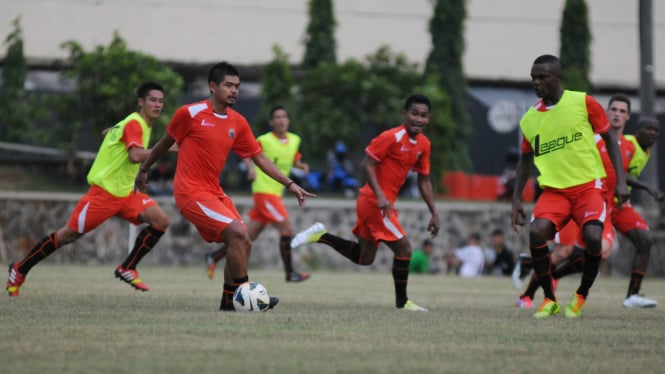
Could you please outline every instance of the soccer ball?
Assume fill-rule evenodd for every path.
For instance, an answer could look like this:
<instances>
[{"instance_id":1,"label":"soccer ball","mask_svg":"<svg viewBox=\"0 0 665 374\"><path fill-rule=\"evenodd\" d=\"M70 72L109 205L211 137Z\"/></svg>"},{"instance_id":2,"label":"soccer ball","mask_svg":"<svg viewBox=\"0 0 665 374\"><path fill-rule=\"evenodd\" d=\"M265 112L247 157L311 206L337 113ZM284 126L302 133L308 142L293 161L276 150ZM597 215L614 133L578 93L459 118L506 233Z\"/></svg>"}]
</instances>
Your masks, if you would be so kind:
<instances>
[{"instance_id":1,"label":"soccer ball","mask_svg":"<svg viewBox=\"0 0 665 374\"><path fill-rule=\"evenodd\" d=\"M233 304L236 311L249 312L263 312L269 309L270 302L270 298L266 289L262 284L255 282L247 282L240 285L236 290L233 297Z\"/></svg>"}]
</instances>

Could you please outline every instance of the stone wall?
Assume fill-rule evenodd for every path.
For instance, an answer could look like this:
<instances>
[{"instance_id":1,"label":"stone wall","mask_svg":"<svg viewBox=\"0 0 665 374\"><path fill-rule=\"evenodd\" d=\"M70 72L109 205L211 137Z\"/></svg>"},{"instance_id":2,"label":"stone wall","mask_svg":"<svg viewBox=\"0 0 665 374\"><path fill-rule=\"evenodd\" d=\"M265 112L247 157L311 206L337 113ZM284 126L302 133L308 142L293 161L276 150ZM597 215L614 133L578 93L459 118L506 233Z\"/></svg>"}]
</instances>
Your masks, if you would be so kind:
<instances>
[{"instance_id":1,"label":"stone wall","mask_svg":"<svg viewBox=\"0 0 665 374\"><path fill-rule=\"evenodd\" d=\"M45 235L64 225L81 194L60 194L9 192L0 192L0 261L5 264L20 257ZM435 240L437 249L435 266L443 267L440 257L443 251L460 246L471 232L479 232L483 236L485 244L489 245L489 235L496 227L505 231L508 246L516 252L528 251L528 230L524 227L519 234L512 232L510 226L510 205L504 203L450 202L437 202L443 230ZM52 263L103 264L116 265L127 255L129 224L117 218L113 218L76 242L60 249L46 260ZM179 214L171 197L157 199L172 219L171 226L153 251L143 260L142 264L181 265L203 265L203 253L217 246L202 240L194 227ZM287 196L286 201L296 231L304 229L316 221L324 222L331 233L352 238L351 230L355 223L355 201L345 199L310 199L305 207L298 208L294 200ZM361 269L325 245L310 245L294 250L294 265L300 270L333 269ZM415 249L427 237L426 226L430 217L423 201L400 201L397 205L401 221ZM250 267L281 268L277 232L269 227L253 245ZM649 271L651 275L665 275L665 236L659 231L653 231L655 240ZM620 249L613 256L616 273L625 274L629 272L633 248L624 238L620 238ZM387 247L382 246L373 265L368 269L389 269L392 263L392 254ZM251 197L237 197L233 198L239 211L244 217L252 204ZM655 212L646 216L652 227L660 227L659 216Z\"/></svg>"}]
</instances>

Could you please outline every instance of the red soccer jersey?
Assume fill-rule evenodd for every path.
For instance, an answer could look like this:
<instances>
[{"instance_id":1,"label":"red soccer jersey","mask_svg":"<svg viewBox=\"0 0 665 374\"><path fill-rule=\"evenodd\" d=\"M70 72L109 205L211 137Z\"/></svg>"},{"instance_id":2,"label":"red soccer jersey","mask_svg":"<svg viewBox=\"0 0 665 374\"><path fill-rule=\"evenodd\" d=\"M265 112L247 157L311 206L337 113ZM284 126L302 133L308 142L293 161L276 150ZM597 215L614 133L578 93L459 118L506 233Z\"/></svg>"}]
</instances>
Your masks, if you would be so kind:
<instances>
[{"instance_id":1,"label":"red soccer jersey","mask_svg":"<svg viewBox=\"0 0 665 374\"><path fill-rule=\"evenodd\" d=\"M182 106L175 113L167 129L168 135L175 139L179 147L177 165L174 183L174 194L178 206L183 206L192 199L196 198L198 194L213 194L219 196L225 196L219 183L219 179L229 153L233 149L241 158L249 158L255 156L261 152L261 148L257 142L247 121L241 114L228 107L226 116L214 113L208 99L200 102Z\"/></svg>"},{"instance_id":2,"label":"red soccer jersey","mask_svg":"<svg viewBox=\"0 0 665 374\"><path fill-rule=\"evenodd\" d=\"M607 175L605 181L607 190L606 191L606 197L607 201L613 201L615 186L616 188L616 175L615 170L608 153L607 152L607 148L604 140L597 135L596 138L596 143ZM626 139L622 133L619 137L618 142L621 154L624 172L628 172L630 162L635 153L635 145L627 139Z\"/></svg>"},{"instance_id":3,"label":"red soccer jersey","mask_svg":"<svg viewBox=\"0 0 665 374\"><path fill-rule=\"evenodd\" d=\"M592 96L586 95L586 104L588 115L588 119L594 131L594 133L599 134L607 132L609 130L610 126L605 110ZM521 150L523 154L533 152L533 150L530 143L522 136ZM544 104L541 98L534 106L539 112L545 112L553 108L552 106L549 107L544 105Z\"/></svg>"},{"instance_id":4,"label":"red soccer jersey","mask_svg":"<svg viewBox=\"0 0 665 374\"><path fill-rule=\"evenodd\" d=\"M123 133L121 139L125 144L126 149L128 150L132 147L147 148L149 144L143 144L143 131L140 123L136 120L131 120L125 125Z\"/></svg>"},{"instance_id":5,"label":"red soccer jersey","mask_svg":"<svg viewBox=\"0 0 665 374\"><path fill-rule=\"evenodd\" d=\"M410 138L404 125L400 126L385 131L373 139L365 149L366 155L379 163L374 167L378 183L386 197L391 203L395 201L401 187L405 182L408 172L412 170L419 174L430 175L430 160L431 144L424 134L418 134L414 140ZM369 195L375 195L369 184L365 184L359 192Z\"/></svg>"}]
</instances>

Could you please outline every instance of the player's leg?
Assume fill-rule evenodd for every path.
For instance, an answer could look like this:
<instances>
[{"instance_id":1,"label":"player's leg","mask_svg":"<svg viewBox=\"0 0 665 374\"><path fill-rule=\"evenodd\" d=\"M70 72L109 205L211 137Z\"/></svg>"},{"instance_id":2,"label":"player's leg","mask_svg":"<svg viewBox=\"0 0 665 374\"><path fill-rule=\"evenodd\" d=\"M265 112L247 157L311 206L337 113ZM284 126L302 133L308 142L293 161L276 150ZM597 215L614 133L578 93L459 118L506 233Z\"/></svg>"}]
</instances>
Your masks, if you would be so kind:
<instances>
[{"instance_id":1,"label":"player's leg","mask_svg":"<svg viewBox=\"0 0 665 374\"><path fill-rule=\"evenodd\" d=\"M90 231L115 214L117 210L114 199L104 199L109 195L99 188L92 187L78 202L69 218L68 224L41 239L22 260L13 262L9 267L9 279L7 285L7 289L10 296L18 296L20 287L23 283L27 274L32 267L50 255L59 248L75 241L83 235Z\"/></svg>"},{"instance_id":2,"label":"player's leg","mask_svg":"<svg viewBox=\"0 0 665 374\"><path fill-rule=\"evenodd\" d=\"M244 225L241 221L236 219L225 226L221 233L225 243L227 252L224 276L223 294L219 309L225 311L230 311L234 310L232 299L234 292L241 284L249 281L248 272L248 260L251 249L251 241Z\"/></svg>"},{"instance_id":3,"label":"player's leg","mask_svg":"<svg viewBox=\"0 0 665 374\"><path fill-rule=\"evenodd\" d=\"M286 281L295 283L304 281L310 278L310 274L305 272L299 272L295 271L293 266L291 242L293 238L293 230L291 222L288 216L285 216L284 220L272 223L279 232L279 249L284 268Z\"/></svg>"},{"instance_id":4,"label":"player's leg","mask_svg":"<svg viewBox=\"0 0 665 374\"><path fill-rule=\"evenodd\" d=\"M652 244L652 240L649 231L640 229L634 229L627 232L626 235L631 241L635 247L635 252L633 258L630 281L626 298L624 301L624 306L631 307L654 307L658 304L655 300L649 299L639 294L642 281L647 270L648 263Z\"/></svg>"},{"instance_id":5,"label":"player's leg","mask_svg":"<svg viewBox=\"0 0 665 374\"><path fill-rule=\"evenodd\" d=\"M392 274L394 283L395 295L396 308L412 311L427 311L427 309L419 306L412 301L408 299L407 292L410 260L412 251L410 243L407 237L403 236L398 240L384 243L393 251L394 255L392 270ZM376 254L376 248L373 253Z\"/></svg>"},{"instance_id":6,"label":"player's leg","mask_svg":"<svg viewBox=\"0 0 665 374\"><path fill-rule=\"evenodd\" d=\"M218 249L213 251L207 252L204 254L207 270L208 279L212 280L218 263L222 259L226 257L227 251L226 243L222 243ZM254 221L250 219L247 229L250 240L255 241L264 229L265 225L260 222Z\"/></svg>"}]
</instances>

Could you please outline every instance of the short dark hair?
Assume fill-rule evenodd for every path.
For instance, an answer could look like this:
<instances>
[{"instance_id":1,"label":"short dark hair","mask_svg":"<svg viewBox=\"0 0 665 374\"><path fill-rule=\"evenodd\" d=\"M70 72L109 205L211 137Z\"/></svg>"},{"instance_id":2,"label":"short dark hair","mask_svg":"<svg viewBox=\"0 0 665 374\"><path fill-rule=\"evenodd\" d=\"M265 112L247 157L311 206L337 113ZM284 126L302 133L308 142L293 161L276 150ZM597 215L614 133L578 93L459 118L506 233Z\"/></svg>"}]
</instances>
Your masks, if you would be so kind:
<instances>
[{"instance_id":1,"label":"short dark hair","mask_svg":"<svg viewBox=\"0 0 665 374\"><path fill-rule=\"evenodd\" d=\"M559 58L553 55L548 54L544 54L536 58L533 63L534 65L538 64L553 63L560 64L560 62Z\"/></svg>"},{"instance_id":2,"label":"short dark hair","mask_svg":"<svg viewBox=\"0 0 665 374\"><path fill-rule=\"evenodd\" d=\"M140 98L145 99L148 95L150 91L155 90L162 91L160 92L164 93L164 91L163 87L159 84L155 82L151 81L145 81L138 87L136 92L137 94L137 98Z\"/></svg>"},{"instance_id":3,"label":"short dark hair","mask_svg":"<svg viewBox=\"0 0 665 374\"><path fill-rule=\"evenodd\" d=\"M239 76L239 74L235 67L226 61L221 61L223 62L218 63L211 67L209 71L208 78L208 82L213 82L216 84L218 84L224 80L225 76Z\"/></svg>"},{"instance_id":4,"label":"short dark hair","mask_svg":"<svg viewBox=\"0 0 665 374\"><path fill-rule=\"evenodd\" d=\"M276 111L280 110L284 110L287 114L288 117L288 112L285 107L281 105L277 105L270 110L269 115L269 119L271 119L273 118Z\"/></svg>"},{"instance_id":5,"label":"short dark hair","mask_svg":"<svg viewBox=\"0 0 665 374\"><path fill-rule=\"evenodd\" d=\"M429 246L433 246L434 245L433 241L429 239L425 239L424 241L423 239L422 246L424 248Z\"/></svg>"},{"instance_id":6,"label":"short dark hair","mask_svg":"<svg viewBox=\"0 0 665 374\"><path fill-rule=\"evenodd\" d=\"M494 236L503 236L504 234L504 232L500 229L497 229L493 230L493 231L491 235Z\"/></svg>"},{"instance_id":7,"label":"short dark hair","mask_svg":"<svg viewBox=\"0 0 665 374\"><path fill-rule=\"evenodd\" d=\"M636 128L639 129L643 126L649 124L659 124L659 122L657 118L650 116L640 116L640 117L637 122Z\"/></svg>"},{"instance_id":8,"label":"short dark hair","mask_svg":"<svg viewBox=\"0 0 665 374\"><path fill-rule=\"evenodd\" d=\"M631 102L628 96L622 93L617 93L612 96L609 101L608 106L609 107L615 101L627 103L628 111L630 114L631 108Z\"/></svg>"},{"instance_id":9,"label":"short dark hair","mask_svg":"<svg viewBox=\"0 0 665 374\"><path fill-rule=\"evenodd\" d=\"M469 235L469 239L473 239L480 242L481 240L481 235L479 233L475 232Z\"/></svg>"},{"instance_id":10,"label":"short dark hair","mask_svg":"<svg viewBox=\"0 0 665 374\"><path fill-rule=\"evenodd\" d=\"M412 94L406 99L405 104L403 110L407 111L410 109L413 104L423 104L427 106L428 107L428 111L431 111L431 104L430 100L427 96L420 94Z\"/></svg>"}]
</instances>

